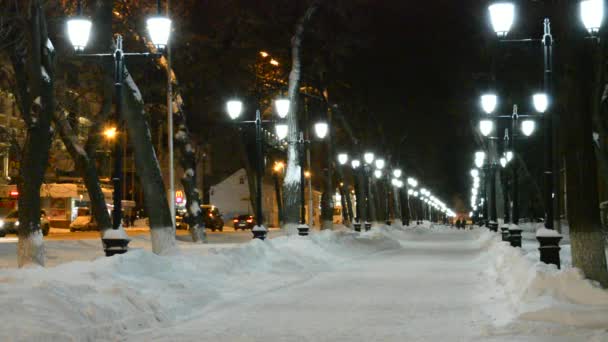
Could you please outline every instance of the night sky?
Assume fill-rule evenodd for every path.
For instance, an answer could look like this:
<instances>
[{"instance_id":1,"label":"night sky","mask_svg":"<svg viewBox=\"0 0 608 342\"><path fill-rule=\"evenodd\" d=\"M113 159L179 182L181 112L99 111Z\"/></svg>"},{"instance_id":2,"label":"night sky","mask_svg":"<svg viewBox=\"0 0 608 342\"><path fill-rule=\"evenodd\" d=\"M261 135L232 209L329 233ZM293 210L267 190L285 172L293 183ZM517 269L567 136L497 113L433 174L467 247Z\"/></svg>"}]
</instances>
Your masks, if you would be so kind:
<instances>
[{"instance_id":1,"label":"night sky","mask_svg":"<svg viewBox=\"0 0 608 342\"><path fill-rule=\"evenodd\" d=\"M401 154L402 166L452 206L454 196L466 200L468 196L468 171L471 167L475 143L471 127L471 121L477 113L476 101L480 88L485 85L489 68L479 55L484 43L482 35L486 28L485 5L478 2L445 0L429 2L378 1L363 14L372 17L370 29L373 34L372 45L353 62L353 73L360 71L361 82L369 86L370 97L374 110L368 119L370 125L381 125L389 139L387 143L394 146L402 142L398 150Z\"/></svg>"}]
</instances>

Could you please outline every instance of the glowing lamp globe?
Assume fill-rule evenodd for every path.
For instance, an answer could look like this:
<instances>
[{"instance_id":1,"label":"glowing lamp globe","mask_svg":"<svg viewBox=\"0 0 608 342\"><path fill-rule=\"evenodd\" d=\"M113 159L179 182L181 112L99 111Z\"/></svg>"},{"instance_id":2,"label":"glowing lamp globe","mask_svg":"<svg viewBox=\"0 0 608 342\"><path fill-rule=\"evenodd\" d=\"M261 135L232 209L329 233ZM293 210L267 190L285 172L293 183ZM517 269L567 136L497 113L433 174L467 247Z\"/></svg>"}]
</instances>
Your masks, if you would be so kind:
<instances>
[{"instance_id":1,"label":"glowing lamp globe","mask_svg":"<svg viewBox=\"0 0 608 342\"><path fill-rule=\"evenodd\" d=\"M231 119L233 120L239 117L242 112L243 106L242 102L238 100L231 100L227 102L226 106L227 112Z\"/></svg>"},{"instance_id":2,"label":"glowing lamp globe","mask_svg":"<svg viewBox=\"0 0 608 342\"><path fill-rule=\"evenodd\" d=\"M532 120L523 120L521 124L521 128L522 132L525 136L529 136L534 132L535 128L535 122Z\"/></svg>"},{"instance_id":3,"label":"glowing lamp globe","mask_svg":"<svg viewBox=\"0 0 608 342\"><path fill-rule=\"evenodd\" d=\"M374 171L374 174L375 178L380 179L382 176L382 171L377 169L377 170Z\"/></svg>"},{"instance_id":4,"label":"glowing lamp globe","mask_svg":"<svg viewBox=\"0 0 608 342\"><path fill-rule=\"evenodd\" d=\"M481 106L485 113L489 114L493 113L496 108L497 104L497 96L493 94L486 94L481 96Z\"/></svg>"},{"instance_id":5,"label":"glowing lamp globe","mask_svg":"<svg viewBox=\"0 0 608 342\"><path fill-rule=\"evenodd\" d=\"M155 16L147 19L147 29L150 35L152 42L158 49L163 50L165 49L168 43L170 35L171 29L171 21L169 18L162 16Z\"/></svg>"},{"instance_id":6,"label":"glowing lamp globe","mask_svg":"<svg viewBox=\"0 0 608 342\"><path fill-rule=\"evenodd\" d=\"M344 153L340 153L339 155L338 153L338 161L340 165L345 165L348 161L348 154Z\"/></svg>"},{"instance_id":7,"label":"glowing lamp globe","mask_svg":"<svg viewBox=\"0 0 608 342\"><path fill-rule=\"evenodd\" d=\"M400 178L402 174L402 170L400 169L394 169L393 172L393 176L396 178Z\"/></svg>"},{"instance_id":8,"label":"glowing lamp globe","mask_svg":"<svg viewBox=\"0 0 608 342\"><path fill-rule=\"evenodd\" d=\"M509 162L513 159L513 155L514 156L512 151L508 151L507 150L506 155L507 162Z\"/></svg>"},{"instance_id":9,"label":"glowing lamp globe","mask_svg":"<svg viewBox=\"0 0 608 342\"><path fill-rule=\"evenodd\" d=\"M500 159L500 163L503 168L505 168L507 164L507 160L506 157L501 157Z\"/></svg>"},{"instance_id":10,"label":"glowing lamp globe","mask_svg":"<svg viewBox=\"0 0 608 342\"><path fill-rule=\"evenodd\" d=\"M539 113L543 113L547 110L548 106L548 96L543 93L533 94L533 102L535 110Z\"/></svg>"},{"instance_id":11,"label":"glowing lamp globe","mask_svg":"<svg viewBox=\"0 0 608 342\"><path fill-rule=\"evenodd\" d=\"M67 26L68 36L71 43L74 49L78 52L83 51L86 46L89 39L92 23L91 21L81 16L71 18L67 22Z\"/></svg>"},{"instance_id":12,"label":"glowing lamp globe","mask_svg":"<svg viewBox=\"0 0 608 342\"><path fill-rule=\"evenodd\" d=\"M385 164L385 163L384 159L376 159L375 161L375 165L378 170L382 170L384 168Z\"/></svg>"},{"instance_id":13,"label":"glowing lamp globe","mask_svg":"<svg viewBox=\"0 0 608 342\"><path fill-rule=\"evenodd\" d=\"M325 122L316 122L314 126L315 134L319 139L323 139L327 136L328 130L328 124Z\"/></svg>"},{"instance_id":14,"label":"glowing lamp globe","mask_svg":"<svg viewBox=\"0 0 608 342\"><path fill-rule=\"evenodd\" d=\"M493 28L498 37L503 38L507 35L510 30L514 20L515 14L515 8L513 4L508 2L501 2L490 5L488 8L490 13L490 17Z\"/></svg>"},{"instance_id":15,"label":"glowing lamp globe","mask_svg":"<svg viewBox=\"0 0 608 342\"><path fill-rule=\"evenodd\" d=\"M278 99L274 101L275 107L277 113L280 118L285 118L287 115L289 111L290 107L290 101L287 99Z\"/></svg>"},{"instance_id":16,"label":"glowing lamp globe","mask_svg":"<svg viewBox=\"0 0 608 342\"><path fill-rule=\"evenodd\" d=\"M412 188L416 188L418 184L417 180L411 177L410 176L407 180L408 183Z\"/></svg>"},{"instance_id":17,"label":"glowing lamp globe","mask_svg":"<svg viewBox=\"0 0 608 342\"><path fill-rule=\"evenodd\" d=\"M597 34L602 25L604 9L604 0L585 0L580 2L580 11L581 19L584 25L590 34L593 35Z\"/></svg>"},{"instance_id":18,"label":"glowing lamp globe","mask_svg":"<svg viewBox=\"0 0 608 342\"><path fill-rule=\"evenodd\" d=\"M494 127L494 123L490 120L481 120L479 123L479 127L482 134L482 135L487 137L493 131Z\"/></svg>"},{"instance_id":19,"label":"glowing lamp globe","mask_svg":"<svg viewBox=\"0 0 608 342\"><path fill-rule=\"evenodd\" d=\"M479 171L476 169L472 169L470 172L470 173L473 178L477 178L479 175Z\"/></svg>"},{"instance_id":20,"label":"glowing lamp globe","mask_svg":"<svg viewBox=\"0 0 608 342\"><path fill-rule=\"evenodd\" d=\"M351 161L351 165L353 169L356 169L360 167L361 163L358 159L355 159Z\"/></svg>"},{"instance_id":21,"label":"glowing lamp globe","mask_svg":"<svg viewBox=\"0 0 608 342\"><path fill-rule=\"evenodd\" d=\"M370 152L368 152L364 154L364 160L366 164L372 164L372 163L374 160L374 154Z\"/></svg>"},{"instance_id":22,"label":"glowing lamp globe","mask_svg":"<svg viewBox=\"0 0 608 342\"><path fill-rule=\"evenodd\" d=\"M275 127L275 131L277 136L279 140L282 140L286 138L288 133L288 125L286 124L276 124Z\"/></svg>"}]
</instances>

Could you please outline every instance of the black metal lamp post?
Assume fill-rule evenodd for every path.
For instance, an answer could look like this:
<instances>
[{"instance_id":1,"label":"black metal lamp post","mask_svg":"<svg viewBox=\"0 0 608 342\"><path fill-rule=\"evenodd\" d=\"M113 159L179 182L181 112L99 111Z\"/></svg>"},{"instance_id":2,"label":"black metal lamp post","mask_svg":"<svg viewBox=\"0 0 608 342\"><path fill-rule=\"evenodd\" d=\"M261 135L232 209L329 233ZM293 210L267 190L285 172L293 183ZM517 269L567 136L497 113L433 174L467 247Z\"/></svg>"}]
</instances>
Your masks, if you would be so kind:
<instances>
[{"instance_id":1,"label":"black metal lamp post","mask_svg":"<svg viewBox=\"0 0 608 342\"><path fill-rule=\"evenodd\" d=\"M404 201L402 201L402 220L404 225L409 226L411 218L410 196L414 195L415 188L418 186L417 180L411 177L408 177L407 182L408 188L406 192L404 189Z\"/></svg>"},{"instance_id":2,"label":"black metal lamp post","mask_svg":"<svg viewBox=\"0 0 608 342\"><path fill-rule=\"evenodd\" d=\"M337 157L340 167L337 168L339 173L342 180L339 185L340 185L341 199L342 209L344 224L348 226L353 223L355 218L352 211L352 203L350 194L348 190L346 179L344 176L344 166L349 162L349 157L347 153L339 153Z\"/></svg>"},{"instance_id":3,"label":"black metal lamp post","mask_svg":"<svg viewBox=\"0 0 608 342\"><path fill-rule=\"evenodd\" d=\"M299 146L300 164L300 181L302 185L300 188L301 209L300 218L300 223L297 228L299 236L308 236L310 228L306 223L305 191L305 187L304 186L306 178L306 174L304 169L305 161L304 157L306 154L306 150L312 141L304 139L304 133L300 131L299 138L295 143ZM328 124L325 122L317 122L314 126L316 137L323 140L327 135L329 128Z\"/></svg>"},{"instance_id":4,"label":"black metal lamp post","mask_svg":"<svg viewBox=\"0 0 608 342\"><path fill-rule=\"evenodd\" d=\"M364 171L361 166L361 161L358 159L352 159L351 164L354 175L355 192L356 204L356 218L354 221L353 226L355 231L361 231L361 227L362 223L366 222L366 203L364 185Z\"/></svg>"},{"instance_id":5,"label":"black metal lamp post","mask_svg":"<svg viewBox=\"0 0 608 342\"><path fill-rule=\"evenodd\" d=\"M255 110L255 120L251 121L238 121L242 124L255 124L256 154L256 212L255 214L256 224L252 230L253 237L263 240L267 237L267 229L263 224L264 220L263 216L262 197L262 181L264 169L263 137L262 134L262 123L271 121L263 121L261 118L261 113L259 109ZM236 120L241 114L243 110L243 103L239 100L229 100L226 105L227 112L232 120ZM280 118L285 118L289 110L289 100L285 99L279 99L274 101L276 110ZM277 123L276 128L277 137L281 140L285 138L287 134L287 125Z\"/></svg>"},{"instance_id":6,"label":"black metal lamp post","mask_svg":"<svg viewBox=\"0 0 608 342\"><path fill-rule=\"evenodd\" d=\"M550 110L551 105L550 100L553 100L553 38L551 32L550 20L546 17L543 22L543 35L541 39L527 39L509 40L505 39L513 23L515 14L515 7L512 3L504 2L489 5L489 10L493 27L495 32L502 42L516 43L541 43L543 48L543 82L544 98L542 99L546 114L544 118L545 127L544 142L545 147L544 160L544 188L545 220L544 225L546 229L554 230L554 214L555 192L554 188L557 174L554 169L553 132L552 116ZM544 249L541 248L541 261L558 265L560 264L559 253L556 258L544 258L543 253ZM537 238L542 246L543 242L541 239L545 238L541 236ZM551 247L559 249L557 244ZM535 107L537 105L535 97Z\"/></svg>"},{"instance_id":7,"label":"black metal lamp post","mask_svg":"<svg viewBox=\"0 0 608 342\"><path fill-rule=\"evenodd\" d=\"M124 81L125 67L125 57L160 57L163 53L127 53L123 51L123 40L121 35L117 35L115 43L115 51L107 53L84 54L83 52L87 44L92 26L92 22L82 15L82 8L81 1L77 3L77 16L67 20L67 28L70 41L79 57L112 58L114 62L114 81L116 96L116 110L114 118L118 135L113 147L114 161L114 168L112 176L113 188L112 232L106 231L102 239L106 256L125 253L128 249L128 244L130 240L125 233L115 233L122 230L122 185L123 181L122 164L122 151L126 142L124 138L125 129L122 114L122 86ZM157 1L157 15L147 19L147 26L152 42L162 52L166 47L168 42L171 28L171 19L160 15L160 1Z\"/></svg>"}]
</instances>

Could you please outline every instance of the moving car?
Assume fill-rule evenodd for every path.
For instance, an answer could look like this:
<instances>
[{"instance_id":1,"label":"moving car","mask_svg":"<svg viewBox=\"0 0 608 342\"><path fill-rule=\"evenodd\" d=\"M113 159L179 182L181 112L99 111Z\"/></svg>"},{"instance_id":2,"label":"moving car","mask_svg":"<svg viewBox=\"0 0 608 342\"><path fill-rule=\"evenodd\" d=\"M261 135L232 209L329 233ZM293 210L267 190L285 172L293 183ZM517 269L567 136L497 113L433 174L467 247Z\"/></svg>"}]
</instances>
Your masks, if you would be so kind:
<instances>
[{"instance_id":1,"label":"moving car","mask_svg":"<svg viewBox=\"0 0 608 342\"><path fill-rule=\"evenodd\" d=\"M71 232L78 231L98 230L98 226L90 212L90 209L81 207L82 208L78 208L77 216L75 220L71 223L69 227Z\"/></svg>"},{"instance_id":2,"label":"moving car","mask_svg":"<svg viewBox=\"0 0 608 342\"><path fill-rule=\"evenodd\" d=\"M11 233L16 234L18 229L19 224L18 211L14 210L9 213L4 219L0 220L0 237L4 237L7 233ZM40 210L40 225L42 232L44 236L48 235L50 228L50 224L48 219L44 210Z\"/></svg>"},{"instance_id":3,"label":"moving car","mask_svg":"<svg viewBox=\"0 0 608 342\"><path fill-rule=\"evenodd\" d=\"M236 216L233 220L234 226L235 231L239 229L243 230L247 229L251 229L255 226L254 217L251 215L238 215L240 216Z\"/></svg>"},{"instance_id":4,"label":"moving car","mask_svg":"<svg viewBox=\"0 0 608 342\"><path fill-rule=\"evenodd\" d=\"M218 230L223 231L224 222L222 218L222 214L219 212L218 208L213 205L201 205L201 209L204 210L202 214L206 229L210 229L213 231Z\"/></svg>"}]
</instances>

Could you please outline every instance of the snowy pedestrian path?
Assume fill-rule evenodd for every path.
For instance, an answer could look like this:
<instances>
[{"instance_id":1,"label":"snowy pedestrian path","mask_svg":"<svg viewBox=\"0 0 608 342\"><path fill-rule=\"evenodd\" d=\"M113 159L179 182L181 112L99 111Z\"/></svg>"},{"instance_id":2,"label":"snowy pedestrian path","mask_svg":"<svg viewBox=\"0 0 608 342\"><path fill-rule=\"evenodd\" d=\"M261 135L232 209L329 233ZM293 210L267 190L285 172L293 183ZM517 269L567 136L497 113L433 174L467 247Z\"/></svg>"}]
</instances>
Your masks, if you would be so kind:
<instances>
[{"instance_id":1,"label":"snowy pedestrian path","mask_svg":"<svg viewBox=\"0 0 608 342\"><path fill-rule=\"evenodd\" d=\"M608 341L608 293L583 280L575 269L559 270L534 261L532 256L499 241L497 235L481 229L462 231L440 226L431 227L405 228L382 227L360 234L345 230L335 232L325 231L308 237L286 236L264 241L252 241L241 246L198 254L196 249L185 250L178 256L159 257L141 249L119 257L101 258L92 262L74 262L46 269L0 271L0 318L6 327L0 331L0 340L159 341L556 341Z\"/></svg>"}]
</instances>

